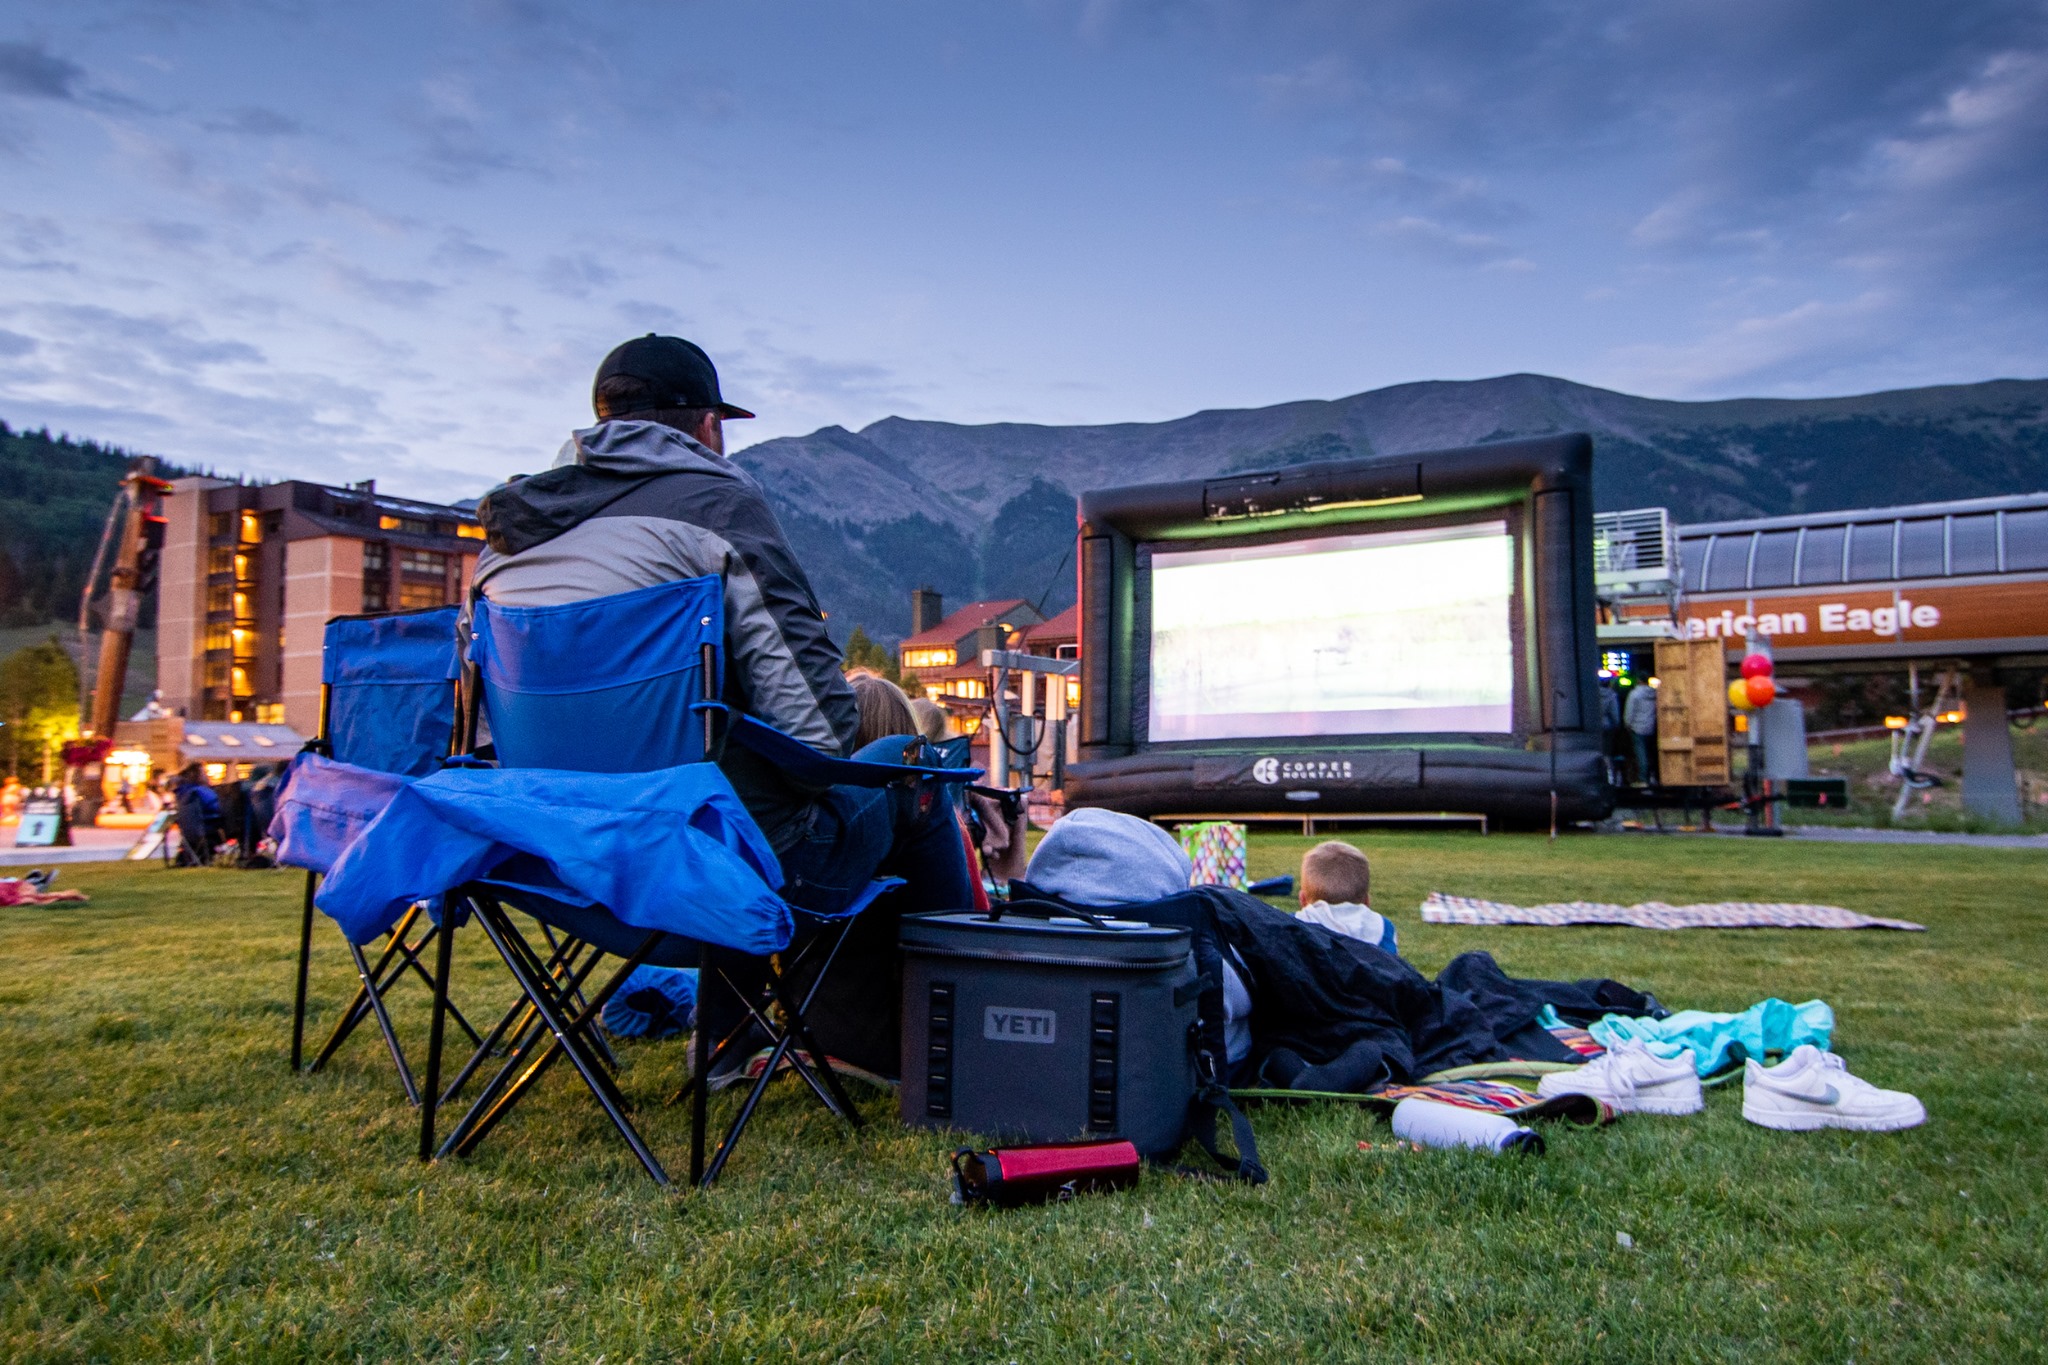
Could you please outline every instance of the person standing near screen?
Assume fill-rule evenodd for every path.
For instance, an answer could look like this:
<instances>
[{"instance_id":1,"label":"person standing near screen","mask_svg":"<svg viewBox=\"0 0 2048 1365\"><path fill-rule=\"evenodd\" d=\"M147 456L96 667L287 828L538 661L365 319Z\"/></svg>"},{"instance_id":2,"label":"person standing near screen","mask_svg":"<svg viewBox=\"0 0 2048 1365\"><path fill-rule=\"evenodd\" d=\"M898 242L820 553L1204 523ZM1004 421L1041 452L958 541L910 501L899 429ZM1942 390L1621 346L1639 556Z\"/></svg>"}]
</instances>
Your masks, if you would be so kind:
<instances>
[{"instance_id":1,"label":"person standing near screen","mask_svg":"<svg viewBox=\"0 0 2048 1365\"><path fill-rule=\"evenodd\" d=\"M1657 783L1656 754L1657 712L1655 682L1635 686L1630 692L1624 711L1625 726L1629 731L1639 784L1647 787Z\"/></svg>"}]
</instances>

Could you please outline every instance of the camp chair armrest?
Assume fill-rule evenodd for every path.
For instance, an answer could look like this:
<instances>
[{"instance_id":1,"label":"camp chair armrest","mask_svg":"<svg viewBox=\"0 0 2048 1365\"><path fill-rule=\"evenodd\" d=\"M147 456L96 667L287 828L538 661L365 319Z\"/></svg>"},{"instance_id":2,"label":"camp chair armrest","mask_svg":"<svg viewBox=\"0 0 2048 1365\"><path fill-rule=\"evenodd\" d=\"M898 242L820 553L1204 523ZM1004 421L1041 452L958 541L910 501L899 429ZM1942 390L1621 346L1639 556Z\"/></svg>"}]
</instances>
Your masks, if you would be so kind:
<instances>
[{"instance_id":1,"label":"camp chair armrest","mask_svg":"<svg viewBox=\"0 0 2048 1365\"><path fill-rule=\"evenodd\" d=\"M745 713L731 713L731 738L774 765L797 784L819 788L834 786L884 787L910 781L927 781L951 784L970 782L982 775L982 770L971 768L951 769L867 762L831 757Z\"/></svg>"}]
</instances>

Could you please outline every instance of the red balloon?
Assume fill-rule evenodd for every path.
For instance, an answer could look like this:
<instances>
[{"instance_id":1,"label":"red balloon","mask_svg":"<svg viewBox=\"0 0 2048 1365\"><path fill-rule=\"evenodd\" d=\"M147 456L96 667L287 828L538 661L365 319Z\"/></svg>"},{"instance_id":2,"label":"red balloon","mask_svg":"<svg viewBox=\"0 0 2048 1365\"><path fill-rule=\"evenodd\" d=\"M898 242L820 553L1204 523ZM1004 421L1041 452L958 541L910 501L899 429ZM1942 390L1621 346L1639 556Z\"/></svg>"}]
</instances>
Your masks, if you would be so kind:
<instances>
[{"instance_id":1,"label":"red balloon","mask_svg":"<svg viewBox=\"0 0 2048 1365\"><path fill-rule=\"evenodd\" d=\"M1771 677L1773 672L1773 662L1770 657L1759 653L1750 655L1744 658L1740 666L1741 673L1744 678Z\"/></svg>"},{"instance_id":2,"label":"red balloon","mask_svg":"<svg viewBox=\"0 0 2048 1365\"><path fill-rule=\"evenodd\" d=\"M1771 705L1776 695L1776 688L1773 679L1766 675L1748 677L1743 684L1746 693L1752 707L1761 708Z\"/></svg>"}]
</instances>

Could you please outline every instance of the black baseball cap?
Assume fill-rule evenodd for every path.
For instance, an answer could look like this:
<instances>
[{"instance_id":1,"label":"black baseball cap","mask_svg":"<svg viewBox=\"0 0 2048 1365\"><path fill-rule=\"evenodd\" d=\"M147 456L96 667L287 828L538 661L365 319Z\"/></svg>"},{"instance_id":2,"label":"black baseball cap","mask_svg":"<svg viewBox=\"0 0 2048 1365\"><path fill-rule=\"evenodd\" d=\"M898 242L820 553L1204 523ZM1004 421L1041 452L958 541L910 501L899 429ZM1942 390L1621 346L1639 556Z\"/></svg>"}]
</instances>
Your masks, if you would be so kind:
<instances>
[{"instance_id":1,"label":"black baseball cap","mask_svg":"<svg viewBox=\"0 0 2048 1365\"><path fill-rule=\"evenodd\" d=\"M756 414L723 401L716 369L706 352L687 340L650 333L615 347L599 366L593 385L593 408L600 421L658 409L681 407L714 409L722 418L753 418ZM596 392L605 380L617 375L638 379L649 385L649 393L639 398L606 402Z\"/></svg>"}]
</instances>

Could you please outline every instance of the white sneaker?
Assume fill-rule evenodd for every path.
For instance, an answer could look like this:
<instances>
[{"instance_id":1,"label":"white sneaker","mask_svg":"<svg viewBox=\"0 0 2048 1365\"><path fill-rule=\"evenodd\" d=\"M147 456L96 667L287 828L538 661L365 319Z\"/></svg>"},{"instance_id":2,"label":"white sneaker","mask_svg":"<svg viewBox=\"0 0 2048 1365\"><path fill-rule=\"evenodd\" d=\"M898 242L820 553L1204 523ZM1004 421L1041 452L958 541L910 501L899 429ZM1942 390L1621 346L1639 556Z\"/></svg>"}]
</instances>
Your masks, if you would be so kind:
<instances>
[{"instance_id":1,"label":"white sneaker","mask_svg":"<svg viewBox=\"0 0 2048 1365\"><path fill-rule=\"evenodd\" d=\"M1696 1070L1694 1053L1688 1049L1672 1060L1656 1057L1638 1042L1627 1042L1583 1066L1542 1076L1537 1091L1542 1099L1571 1094L1585 1094L1605 1102L1613 1111L1674 1115L1697 1113L1704 1107L1703 1091Z\"/></svg>"},{"instance_id":2,"label":"white sneaker","mask_svg":"<svg viewBox=\"0 0 2048 1365\"><path fill-rule=\"evenodd\" d=\"M1888 1131L1915 1127L1927 1119L1923 1104L1909 1093L1881 1089L1848 1073L1842 1058L1807 1044L1799 1046L1778 1066L1766 1068L1753 1059L1746 1063L1743 1114L1749 1122L1777 1130L1804 1131L1831 1127L1870 1131Z\"/></svg>"}]
</instances>

